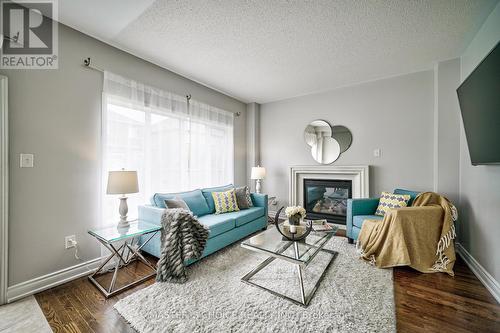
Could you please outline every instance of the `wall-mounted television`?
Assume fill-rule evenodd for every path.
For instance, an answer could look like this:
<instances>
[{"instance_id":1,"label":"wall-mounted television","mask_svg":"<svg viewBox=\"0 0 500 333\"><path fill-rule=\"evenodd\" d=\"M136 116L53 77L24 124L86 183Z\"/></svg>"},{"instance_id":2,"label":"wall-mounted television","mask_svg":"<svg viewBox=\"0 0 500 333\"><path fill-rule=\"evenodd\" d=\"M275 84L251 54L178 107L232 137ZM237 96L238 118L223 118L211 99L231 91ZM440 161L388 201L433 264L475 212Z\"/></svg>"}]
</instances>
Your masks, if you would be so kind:
<instances>
[{"instance_id":1,"label":"wall-mounted television","mask_svg":"<svg viewBox=\"0 0 500 333\"><path fill-rule=\"evenodd\" d=\"M500 164L500 46L499 42L459 87L457 91L468 146L472 164L474 165L489 164Z\"/></svg>"}]
</instances>

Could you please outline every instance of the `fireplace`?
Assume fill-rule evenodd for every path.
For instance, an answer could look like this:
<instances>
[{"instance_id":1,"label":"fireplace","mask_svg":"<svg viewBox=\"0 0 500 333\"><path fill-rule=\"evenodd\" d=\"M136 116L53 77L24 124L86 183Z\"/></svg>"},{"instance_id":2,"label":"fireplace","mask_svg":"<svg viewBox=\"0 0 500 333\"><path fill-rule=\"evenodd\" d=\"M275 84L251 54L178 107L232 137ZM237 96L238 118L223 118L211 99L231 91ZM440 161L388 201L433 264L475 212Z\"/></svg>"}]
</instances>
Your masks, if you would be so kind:
<instances>
[{"instance_id":1,"label":"fireplace","mask_svg":"<svg viewBox=\"0 0 500 333\"><path fill-rule=\"evenodd\" d=\"M347 199L352 198L352 180L334 179L310 179L304 178L303 183L303 192L304 196L303 200L308 219L326 219L329 223L346 224L347 204Z\"/></svg>"}]
</instances>

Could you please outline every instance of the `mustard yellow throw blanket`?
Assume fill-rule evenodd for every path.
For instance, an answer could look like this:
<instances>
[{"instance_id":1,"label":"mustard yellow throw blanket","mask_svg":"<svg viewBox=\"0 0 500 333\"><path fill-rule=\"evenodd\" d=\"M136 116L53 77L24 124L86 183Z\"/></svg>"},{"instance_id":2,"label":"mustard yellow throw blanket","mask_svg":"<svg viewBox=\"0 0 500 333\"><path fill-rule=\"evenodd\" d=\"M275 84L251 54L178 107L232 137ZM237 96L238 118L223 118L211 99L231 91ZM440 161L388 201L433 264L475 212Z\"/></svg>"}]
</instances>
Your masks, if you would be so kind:
<instances>
[{"instance_id":1,"label":"mustard yellow throw blanket","mask_svg":"<svg viewBox=\"0 0 500 333\"><path fill-rule=\"evenodd\" d=\"M362 258L381 268L407 265L423 273L444 272L454 276L453 267L456 259L453 240L456 236L453 221L456 215L456 209L447 198L432 192L420 193L414 201L411 207L393 209L386 213L383 220L365 220L360 231L357 246Z\"/></svg>"}]
</instances>

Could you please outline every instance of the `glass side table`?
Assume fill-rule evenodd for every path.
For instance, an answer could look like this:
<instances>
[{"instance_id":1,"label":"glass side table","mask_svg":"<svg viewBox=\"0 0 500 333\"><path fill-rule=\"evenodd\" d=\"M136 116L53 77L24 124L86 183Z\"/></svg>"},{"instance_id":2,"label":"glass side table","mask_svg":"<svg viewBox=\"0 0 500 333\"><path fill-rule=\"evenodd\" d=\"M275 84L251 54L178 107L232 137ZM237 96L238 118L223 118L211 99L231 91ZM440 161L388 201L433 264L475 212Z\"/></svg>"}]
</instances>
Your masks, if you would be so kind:
<instances>
[{"instance_id":1,"label":"glass side table","mask_svg":"<svg viewBox=\"0 0 500 333\"><path fill-rule=\"evenodd\" d=\"M138 220L131 223L129 228L119 229L115 226L89 230L88 233L94 237L104 246L108 249L111 253L94 273L87 278L108 298L143 282L156 275L156 269L140 252L143 246L147 244L163 227L144 221ZM151 273L139 279L117 289L115 289L115 285L118 272L120 268L125 266L138 259L151 269ZM103 269L108 262L115 257L117 259L114 267L114 271L111 282L108 288L99 283L95 278L108 272L109 271ZM146 235L151 235L139 246L139 241L140 237ZM118 241L121 244L117 245Z\"/></svg>"}]
</instances>

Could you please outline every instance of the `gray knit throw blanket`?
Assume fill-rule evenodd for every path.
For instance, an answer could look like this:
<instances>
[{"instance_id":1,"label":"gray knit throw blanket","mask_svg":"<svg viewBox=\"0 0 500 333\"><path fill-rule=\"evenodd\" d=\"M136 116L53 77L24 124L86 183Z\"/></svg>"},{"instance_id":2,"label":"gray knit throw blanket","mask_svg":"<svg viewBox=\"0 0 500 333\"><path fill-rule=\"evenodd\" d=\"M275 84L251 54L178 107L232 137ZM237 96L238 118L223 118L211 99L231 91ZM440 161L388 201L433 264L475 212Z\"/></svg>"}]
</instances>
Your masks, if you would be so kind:
<instances>
[{"instance_id":1,"label":"gray knit throw blanket","mask_svg":"<svg viewBox=\"0 0 500 333\"><path fill-rule=\"evenodd\" d=\"M208 229L198 221L196 217L189 211L182 209L167 209L163 214L161 220L162 225L161 240L161 255L157 265L157 272L156 281L165 282L183 283L187 281L187 273L184 263L186 260L200 258L204 249L209 233Z\"/></svg>"}]
</instances>

